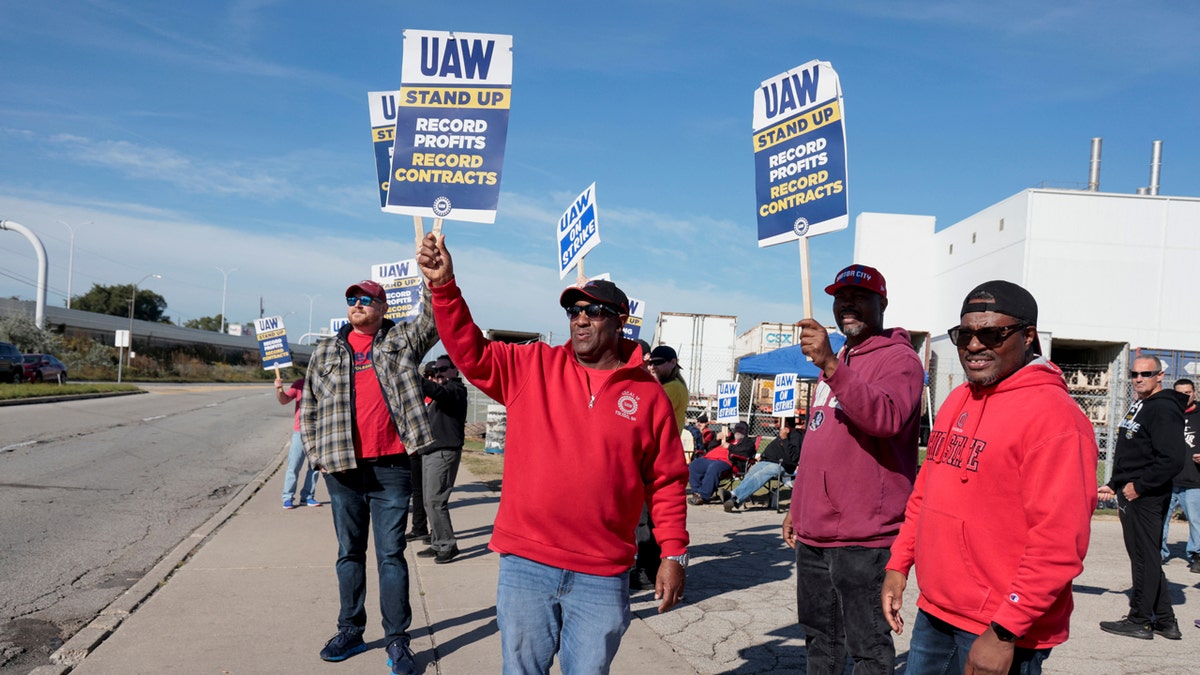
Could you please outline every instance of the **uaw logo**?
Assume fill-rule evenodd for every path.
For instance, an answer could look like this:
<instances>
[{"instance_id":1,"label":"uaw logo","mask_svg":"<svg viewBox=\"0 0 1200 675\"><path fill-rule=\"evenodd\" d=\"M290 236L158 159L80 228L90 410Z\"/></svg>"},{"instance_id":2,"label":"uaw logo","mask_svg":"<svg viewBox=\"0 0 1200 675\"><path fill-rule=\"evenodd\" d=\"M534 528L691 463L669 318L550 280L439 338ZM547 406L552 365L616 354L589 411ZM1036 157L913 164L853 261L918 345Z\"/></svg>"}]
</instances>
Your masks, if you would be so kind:
<instances>
[{"instance_id":1,"label":"uaw logo","mask_svg":"<svg viewBox=\"0 0 1200 675\"><path fill-rule=\"evenodd\" d=\"M445 196L439 196L434 201L432 205L432 209L435 215L439 217L444 217L450 213L452 208L451 202L449 198Z\"/></svg>"},{"instance_id":2,"label":"uaw logo","mask_svg":"<svg viewBox=\"0 0 1200 675\"><path fill-rule=\"evenodd\" d=\"M806 234L810 226L808 221L805 218L801 217L795 220L793 224L793 230L796 235L802 237Z\"/></svg>"},{"instance_id":3,"label":"uaw logo","mask_svg":"<svg viewBox=\"0 0 1200 675\"><path fill-rule=\"evenodd\" d=\"M620 395L617 402L616 415L632 421L637 421L635 416L639 407L639 399L636 395L626 389Z\"/></svg>"}]
</instances>

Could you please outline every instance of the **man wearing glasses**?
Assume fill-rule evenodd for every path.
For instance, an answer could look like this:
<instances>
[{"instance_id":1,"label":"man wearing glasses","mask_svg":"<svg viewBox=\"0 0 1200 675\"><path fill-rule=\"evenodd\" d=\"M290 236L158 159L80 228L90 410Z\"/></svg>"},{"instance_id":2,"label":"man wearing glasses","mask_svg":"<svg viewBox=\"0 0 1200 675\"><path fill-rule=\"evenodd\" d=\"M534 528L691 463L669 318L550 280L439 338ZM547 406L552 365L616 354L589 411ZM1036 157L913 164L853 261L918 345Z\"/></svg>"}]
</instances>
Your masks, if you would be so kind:
<instances>
[{"instance_id":1,"label":"man wearing glasses","mask_svg":"<svg viewBox=\"0 0 1200 675\"><path fill-rule=\"evenodd\" d=\"M1121 620L1100 622L1101 629L1108 633L1149 640L1156 634L1169 639L1182 639L1170 601L1169 590L1161 564L1162 533L1172 490L1172 480L1179 472L1188 453L1184 433L1184 410L1189 402L1185 394L1162 388L1163 368L1158 357L1142 355L1134 359L1130 375L1136 399L1119 425L1111 481L1099 489L1100 499L1117 499L1125 547L1131 563L1132 581L1129 613Z\"/></svg>"},{"instance_id":2,"label":"man wearing glasses","mask_svg":"<svg viewBox=\"0 0 1200 675\"><path fill-rule=\"evenodd\" d=\"M432 293L434 314L446 350L467 379L508 408L504 485L489 547L500 555L496 611L501 640L504 673L548 673L557 652L563 673L607 673L630 621L629 572L635 560L634 531L644 504L649 506L657 540L664 555L654 582L660 613L676 605L684 590L687 538L684 487L687 471L672 407L661 385L642 366L641 349L620 334L630 306L626 294L608 280L566 289L559 298L569 321L569 342L555 347L542 342L517 346L487 340L475 324L455 279L452 261L443 238L429 234L416 257Z\"/></svg>"},{"instance_id":3,"label":"man wearing glasses","mask_svg":"<svg viewBox=\"0 0 1200 675\"><path fill-rule=\"evenodd\" d=\"M932 430L924 463L907 506L904 523L891 551L881 597L884 616L896 634L903 630L901 611L908 572L915 565L920 591L907 661L908 673L1039 673L1052 647L1066 641L1072 608L1072 580L1082 572L1096 500L1095 481L1098 454L1093 428L1069 394L1061 370L1041 355L1036 326L1038 317L1037 301L1023 288L1007 281L988 281L969 292L962 306L959 325L948 330L968 382L953 390L942 404Z\"/></svg>"},{"instance_id":4,"label":"man wearing glasses","mask_svg":"<svg viewBox=\"0 0 1200 675\"><path fill-rule=\"evenodd\" d=\"M925 372L904 328L884 329L883 315L888 303L885 279L875 268L853 264L839 272L825 291L833 297L833 317L846 338L844 350L833 352L826 329L814 319L800 320L802 350L822 372L812 400L790 508L781 528L785 542L796 550L798 621L806 635L808 673L841 673L848 654L853 660L855 674L892 674L895 660L894 643L879 606L879 595L891 544L899 530L916 473L920 401Z\"/></svg>"},{"instance_id":5,"label":"man wearing glasses","mask_svg":"<svg viewBox=\"0 0 1200 675\"><path fill-rule=\"evenodd\" d=\"M347 288L348 322L334 337L321 340L309 363L301 407L303 443L312 465L325 472L338 548L337 571L340 606L336 633L319 653L325 661L341 661L367 649L362 636L366 623L365 596L365 561L372 520L379 579L380 608L389 667L393 673L415 673L408 631L411 619L405 533L411 489L409 454L420 452L434 442L426 414L418 369L422 358L438 340L427 289L422 289L422 311L412 322L398 325L384 317L387 311L386 291L374 281L362 281Z\"/></svg>"}]
</instances>

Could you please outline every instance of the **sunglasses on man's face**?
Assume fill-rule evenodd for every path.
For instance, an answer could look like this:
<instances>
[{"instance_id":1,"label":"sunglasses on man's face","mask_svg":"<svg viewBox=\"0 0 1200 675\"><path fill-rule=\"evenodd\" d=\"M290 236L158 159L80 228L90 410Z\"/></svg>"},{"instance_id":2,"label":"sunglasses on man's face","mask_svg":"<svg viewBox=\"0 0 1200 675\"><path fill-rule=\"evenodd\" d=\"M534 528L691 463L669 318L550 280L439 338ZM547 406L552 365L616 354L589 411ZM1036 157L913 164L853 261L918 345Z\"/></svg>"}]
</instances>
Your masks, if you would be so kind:
<instances>
[{"instance_id":1,"label":"sunglasses on man's face","mask_svg":"<svg viewBox=\"0 0 1200 675\"><path fill-rule=\"evenodd\" d=\"M948 329L947 334L955 345L959 348L967 348L971 343L973 339L977 339L984 348L993 349L1001 345L1012 335L1026 328L1028 324L1015 324L1001 327L990 327L973 330L962 326L958 326Z\"/></svg>"},{"instance_id":2,"label":"sunglasses on man's face","mask_svg":"<svg viewBox=\"0 0 1200 675\"><path fill-rule=\"evenodd\" d=\"M433 367L433 371L440 373L445 372L451 370L454 366L439 366L434 368Z\"/></svg>"},{"instance_id":3,"label":"sunglasses on man's face","mask_svg":"<svg viewBox=\"0 0 1200 675\"><path fill-rule=\"evenodd\" d=\"M655 366L659 366L668 362L663 359L651 359L649 362L650 365Z\"/></svg>"},{"instance_id":4,"label":"sunglasses on man's face","mask_svg":"<svg viewBox=\"0 0 1200 675\"><path fill-rule=\"evenodd\" d=\"M1130 371L1130 375L1131 379L1139 379L1137 378L1147 379L1152 378L1157 375L1162 371Z\"/></svg>"},{"instance_id":5,"label":"sunglasses on man's face","mask_svg":"<svg viewBox=\"0 0 1200 675\"><path fill-rule=\"evenodd\" d=\"M369 296L347 296L346 298L347 306L352 307L359 303L363 306L367 307L371 306L375 299Z\"/></svg>"},{"instance_id":6,"label":"sunglasses on man's face","mask_svg":"<svg viewBox=\"0 0 1200 675\"><path fill-rule=\"evenodd\" d=\"M581 313L586 314L589 319L597 319L606 314L614 316L617 316L617 312L611 308L605 305L594 303L583 306L570 306L565 308L567 314L570 319L576 319Z\"/></svg>"}]
</instances>

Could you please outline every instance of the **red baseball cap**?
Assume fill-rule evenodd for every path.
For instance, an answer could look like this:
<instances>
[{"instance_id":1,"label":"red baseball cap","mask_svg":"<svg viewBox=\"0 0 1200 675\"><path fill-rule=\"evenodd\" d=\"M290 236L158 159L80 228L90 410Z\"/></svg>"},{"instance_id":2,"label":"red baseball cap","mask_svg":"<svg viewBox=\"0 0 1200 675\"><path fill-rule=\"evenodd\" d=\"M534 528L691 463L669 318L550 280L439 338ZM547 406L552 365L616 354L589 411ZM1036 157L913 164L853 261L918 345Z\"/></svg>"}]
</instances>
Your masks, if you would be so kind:
<instances>
[{"instance_id":1,"label":"red baseball cap","mask_svg":"<svg viewBox=\"0 0 1200 675\"><path fill-rule=\"evenodd\" d=\"M375 300L386 302L387 298L386 292L382 286L375 281L367 280L363 280L347 288L346 292L346 296L366 295Z\"/></svg>"},{"instance_id":2,"label":"red baseball cap","mask_svg":"<svg viewBox=\"0 0 1200 675\"><path fill-rule=\"evenodd\" d=\"M876 269L868 266L855 264L845 268L836 275L834 283L825 288L825 292L830 295L835 295L841 288L849 286L858 286L876 293L885 298L887 297L885 277Z\"/></svg>"}]
</instances>

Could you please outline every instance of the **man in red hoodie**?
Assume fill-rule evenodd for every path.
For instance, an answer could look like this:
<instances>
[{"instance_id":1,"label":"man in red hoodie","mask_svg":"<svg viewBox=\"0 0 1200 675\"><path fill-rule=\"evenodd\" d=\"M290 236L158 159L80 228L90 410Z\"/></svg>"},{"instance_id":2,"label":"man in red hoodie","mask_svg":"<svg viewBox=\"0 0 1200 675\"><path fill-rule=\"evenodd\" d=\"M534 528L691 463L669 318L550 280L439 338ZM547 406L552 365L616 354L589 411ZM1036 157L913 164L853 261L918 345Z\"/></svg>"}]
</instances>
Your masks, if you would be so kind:
<instances>
[{"instance_id":1,"label":"man in red hoodie","mask_svg":"<svg viewBox=\"0 0 1200 675\"><path fill-rule=\"evenodd\" d=\"M853 660L855 674L892 674L895 658L893 641L878 602L890 545L898 532L916 472L920 399L925 372L904 328L883 329L883 314L888 304L885 278L874 268L854 264L839 272L825 292L833 296L833 316L846 339L844 349L834 354L826 329L813 319L800 320L802 350L822 371L809 412L808 426L798 467L790 510L782 525L784 540L795 549L797 564L797 606L799 623L805 634L808 673L841 673L848 653Z\"/></svg>"},{"instance_id":2,"label":"man in red hoodie","mask_svg":"<svg viewBox=\"0 0 1200 675\"><path fill-rule=\"evenodd\" d=\"M543 343L516 345L488 341L475 324L454 277L452 261L443 238L429 234L423 241L417 259L431 289L433 312L444 346L461 373L490 397L507 407L504 485L489 547L501 555L496 608L505 673L548 673L557 651L564 673L607 673L630 621L629 574L635 558L635 530L644 505L649 505L654 535L663 553L654 586L661 613L677 604L684 589L687 538L684 490L688 474L671 402L657 380L642 367L642 354L636 343L620 336L630 306L627 296L610 281L595 281L565 290L559 298L570 324L570 341L556 347Z\"/></svg>"},{"instance_id":3,"label":"man in red hoodie","mask_svg":"<svg viewBox=\"0 0 1200 675\"><path fill-rule=\"evenodd\" d=\"M1067 640L1072 603L1072 580L1081 573L1089 542L1091 517L1096 505L1095 482L1098 452L1091 424L1070 396L1060 370L1042 356L1038 341L1036 300L1024 289L1008 281L991 281L974 288L963 303L959 325L949 330L968 382L953 390L940 408L929 441L927 454L906 509L904 524L892 548L880 601L889 624L898 634L904 626L900 613L909 569L915 566L920 594L907 663L909 674L953 672L1037 675L1051 648Z\"/></svg>"}]
</instances>

